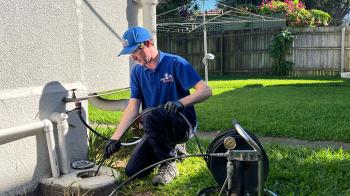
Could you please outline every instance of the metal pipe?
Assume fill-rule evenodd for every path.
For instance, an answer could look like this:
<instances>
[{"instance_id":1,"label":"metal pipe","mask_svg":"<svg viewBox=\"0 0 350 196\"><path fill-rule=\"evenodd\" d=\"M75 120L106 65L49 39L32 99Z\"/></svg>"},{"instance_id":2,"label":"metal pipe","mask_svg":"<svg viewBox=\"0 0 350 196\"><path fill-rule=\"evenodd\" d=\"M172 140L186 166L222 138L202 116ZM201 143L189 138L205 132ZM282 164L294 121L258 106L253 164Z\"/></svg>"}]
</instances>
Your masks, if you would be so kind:
<instances>
[{"instance_id":1,"label":"metal pipe","mask_svg":"<svg viewBox=\"0 0 350 196\"><path fill-rule=\"evenodd\" d=\"M55 112L50 115L50 119L57 124L58 138L58 144L60 152L61 158L61 169L63 174L69 174L70 172L70 162L67 149L66 138L68 131L69 126L67 121L68 117L68 115L64 113L59 113Z\"/></svg>"},{"instance_id":2,"label":"metal pipe","mask_svg":"<svg viewBox=\"0 0 350 196\"><path fill-rule=\"evenodd\" d=\"M51 121L47 119L44 119L44 120L37 122L25 125L3 129L0 130L0 141L13 138L14 137L18 137L22 138L26 136L27 134L34 133L38 130L43 128L46 134L46 135L49 157L51 168L52 175L54 178L58 177L60 173L57 160L57 156L55 148L55 144L53 132L53 126Z\"/></svg>"},{"instance_id":3,"label":"metal pipe","mask_svg":"<svg viewBox=\"0 0 350 196\"><path fill-rule=\"evenodd\" d=\"M262 153L259 157L258 164L258 196L263 196L264 190L264 182L263 175L264 177L263 170L263 158Z\"/></svg>"},{"instance_id":4,"label":"metal pipe","mask_svg":"<svg viewBox=\"0 0 350 196\"><path fill-rule=\"evenodd\" d=\"M203 13L203 30L204 46L204 57L206 57L207 53L207 35L206 28L205 7L205 0L202 0L203 4L202 15ZM205 65L204 63L205 69L205 81L208 85L208 61L209 60L205 59Z\"/></svg>"}]
</instances>

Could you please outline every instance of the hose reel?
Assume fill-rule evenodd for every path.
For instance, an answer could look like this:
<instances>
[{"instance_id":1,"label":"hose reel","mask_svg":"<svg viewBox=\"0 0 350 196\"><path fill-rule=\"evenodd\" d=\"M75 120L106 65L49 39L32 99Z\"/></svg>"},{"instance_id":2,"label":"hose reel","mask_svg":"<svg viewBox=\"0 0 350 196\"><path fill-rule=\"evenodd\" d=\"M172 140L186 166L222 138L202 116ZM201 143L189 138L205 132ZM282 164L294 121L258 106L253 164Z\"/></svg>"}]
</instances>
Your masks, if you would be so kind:
<instances>
[{"instance_id":1,"label":"hose reel","mask_svg":"<svg viewBox=\"0 0 350 196\"><path fill-rule=\"evenodd\" d=\"M232 176L230 178L231 182L231 186L230 190L238 195L241 195L258 191L262 189L263 183L266 179L269 171L269 161L267 155L257 137L253 134L239 126L239 123L234 123L235 128L219 133L210 144L207 150L207 154L218 153L224 153L229 151L232 156L231 158L227 157L208 157L207 161L207 165L219 187L225 186L225 182L228 178L228 162L232 162L233 168ZM254 154L254 148L259 149L256 151L261 151L261 156L262 170L259 175L259 161L253 160L255 156L249 156ZM262 175L262 179L259 180L260 175ZM255 148L254 145L258 145Z\"/></svg>"}]
</instances>

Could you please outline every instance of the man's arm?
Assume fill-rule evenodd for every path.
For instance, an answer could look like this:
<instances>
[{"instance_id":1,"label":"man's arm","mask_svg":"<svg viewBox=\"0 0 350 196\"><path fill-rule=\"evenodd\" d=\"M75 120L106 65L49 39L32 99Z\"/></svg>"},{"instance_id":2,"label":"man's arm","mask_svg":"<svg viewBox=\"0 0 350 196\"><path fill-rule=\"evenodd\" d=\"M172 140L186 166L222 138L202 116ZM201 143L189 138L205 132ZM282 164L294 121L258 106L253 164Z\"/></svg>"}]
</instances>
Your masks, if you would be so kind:
<instances>
[{"instance_id":1,"label":"man's arm","mask_svg":"<svg viewBox=\"0 0 350 196\"><path fill-rule=\"evenodd\" d=\"M199 103L204 101L209 98L212 94L212 90L203 80L200 81L194 85L195 92L192 94L182 98L182 99L179 100L185 107Z\"/></svg>"},{"instance_id":2,"label":"man's arm","mask_svg":"<svg viewBox=\"0 0 350 196\"><path fill-rule=\"evenodd\" d=\"M110 139L119 140L126 130L130 124L137 116L139 114L140 100L135 98L130 98L130 99L126 108L124 111L122 118L115 132Z\"/></svg>"}]
</instances>

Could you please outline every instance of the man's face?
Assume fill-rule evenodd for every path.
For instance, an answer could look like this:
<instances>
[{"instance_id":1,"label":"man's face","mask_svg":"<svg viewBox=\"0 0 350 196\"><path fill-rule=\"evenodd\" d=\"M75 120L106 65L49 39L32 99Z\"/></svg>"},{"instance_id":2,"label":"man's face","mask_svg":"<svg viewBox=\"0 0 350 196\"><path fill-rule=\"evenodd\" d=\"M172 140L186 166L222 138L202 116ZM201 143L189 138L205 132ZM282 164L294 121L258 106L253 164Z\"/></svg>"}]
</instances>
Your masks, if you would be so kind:
<instances>
[{"instance_id":1,"label":"man's face","mask_svg":"<svg viewBox=\"0 0 350 196\"><path fill-rule=\"evenodd\" d=\"M149 48L145 45L141 45L143 46L139 47L130 55L133 61L135 61L140 64L146 66L147 66L147 64L151 59L151 54Z\"/></svg>"}]
</instances>

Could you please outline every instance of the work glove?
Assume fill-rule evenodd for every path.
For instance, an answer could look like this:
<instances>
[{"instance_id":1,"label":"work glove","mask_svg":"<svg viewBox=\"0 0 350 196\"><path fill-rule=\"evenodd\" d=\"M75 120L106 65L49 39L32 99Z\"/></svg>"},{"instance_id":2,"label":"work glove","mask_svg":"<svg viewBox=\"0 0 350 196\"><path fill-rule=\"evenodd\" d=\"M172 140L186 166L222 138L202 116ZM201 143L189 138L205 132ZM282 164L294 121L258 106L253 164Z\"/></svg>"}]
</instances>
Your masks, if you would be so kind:
<instances>
[{"instance_id":1,"label":"work glove","mask_svg":"<svg viewBox=\"0 0 350 196\"><path fill-rule=\"evenodd\" d=\"M176 114L184 109L184 105L179 101L169 101L165 104L164 109L166 110L172 114Z\"/></svg>"},{"instance_id":2,"label":"work glove","mask_svg":"<svg viewBox=\"0 0 350 196\"><path fill-rule=\"evenodd\" d=\"M119 150L121 146L121 142L119 140L109 139L105 145L104 152L104 158L109 159L111 155Z\"/></svg>"}]
</instances>

